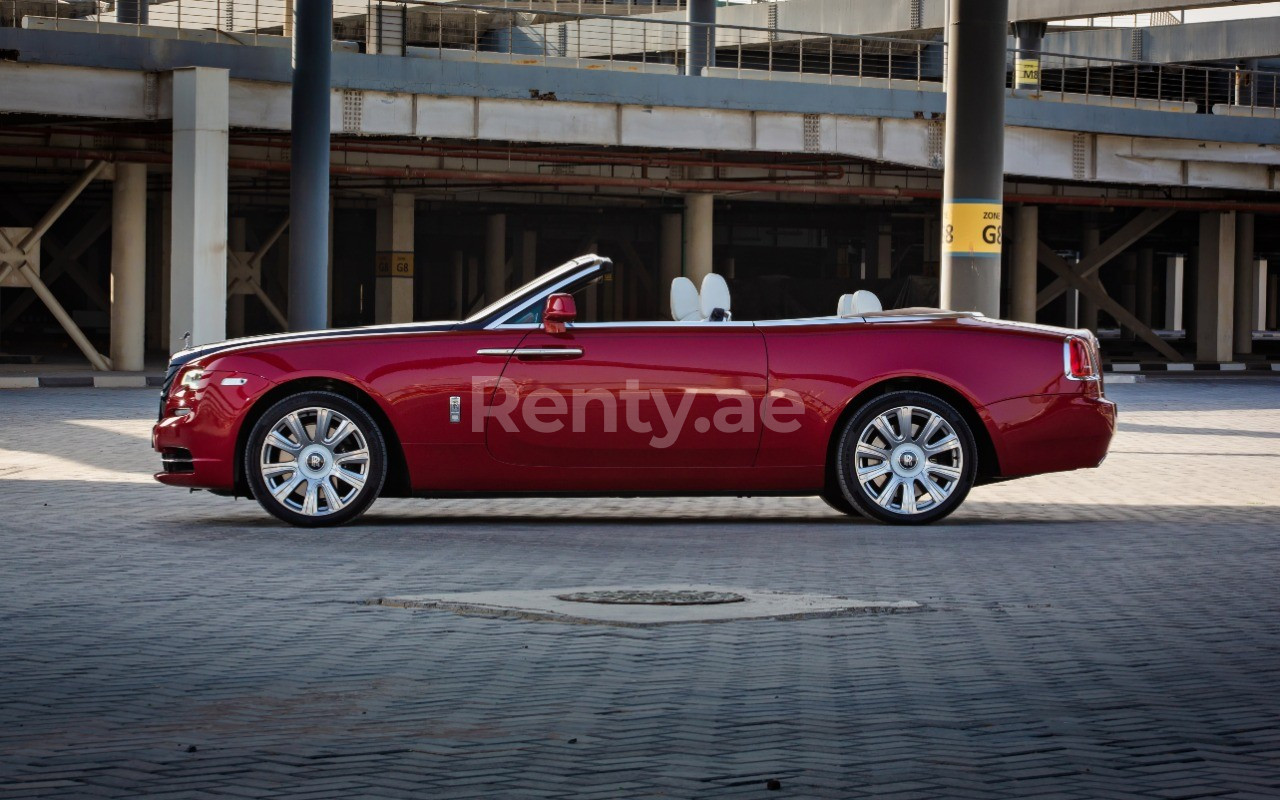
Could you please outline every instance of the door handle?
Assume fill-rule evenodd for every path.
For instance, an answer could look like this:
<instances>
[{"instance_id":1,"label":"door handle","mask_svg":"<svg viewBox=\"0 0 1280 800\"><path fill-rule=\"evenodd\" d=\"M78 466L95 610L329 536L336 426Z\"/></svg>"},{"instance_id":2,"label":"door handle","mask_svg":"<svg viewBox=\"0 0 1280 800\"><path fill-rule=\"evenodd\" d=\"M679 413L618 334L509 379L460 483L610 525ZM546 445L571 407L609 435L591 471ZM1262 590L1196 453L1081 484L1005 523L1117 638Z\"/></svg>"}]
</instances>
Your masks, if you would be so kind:
<instances>
[{"instance_id":1,"label":"door handle","mask_svg":"<svg viewBox=\"0 0 1280 800\"><path fill-rule=\"evenodd\" d=\"M582 348L547 348L531 347L529 348L517 348L513 351L513 355L522 360L529 359L547 360L560 359L572 359L581 357L583 353Z\"/></svg>"}]
</instances>

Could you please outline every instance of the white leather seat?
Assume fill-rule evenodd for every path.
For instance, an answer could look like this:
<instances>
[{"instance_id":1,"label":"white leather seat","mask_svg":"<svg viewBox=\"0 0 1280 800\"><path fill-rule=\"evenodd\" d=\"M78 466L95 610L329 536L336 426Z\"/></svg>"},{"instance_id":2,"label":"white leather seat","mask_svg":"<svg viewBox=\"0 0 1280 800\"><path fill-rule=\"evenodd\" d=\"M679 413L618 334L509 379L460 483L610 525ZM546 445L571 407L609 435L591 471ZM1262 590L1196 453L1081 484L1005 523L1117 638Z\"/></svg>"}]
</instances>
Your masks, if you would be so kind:
<instances>
[{"instance_id":1,"label":"white leather seat","mask_svg":"<svg viewBox=\"0 0 1280 800\"><path fill-rule=\"evenodd\" d=\"M731 301L729 289L725 280L720 274L710 273L703 277L700 293L702 319L709 320L718 308L724 312L726 320L731 319Z\"/></svg>"},{"instance_id":2,"label":"white leather seat","mask_svg":"<svg viewBox=\"0 0 1280 800\"><path fill-rule=\"evenodd\" d=\"M700 307L700 299L698 290L692 281L685 277L677 277L672 281L670 293L670 305L673 321L699 321L703 319Z\"/></svg>"},{"instance_id":3,"label":"white leather seat","mask_svg":"<svg viewBox=\"0 0 1280 800\"><path fill-rule=\"evenodd\" d=\"M879 298L873 293L866 290L860 290L854 293L842 295L838 302L837 315L841 317L856 316L863 314L883 311Z\"/></svg>"}]
</instances>

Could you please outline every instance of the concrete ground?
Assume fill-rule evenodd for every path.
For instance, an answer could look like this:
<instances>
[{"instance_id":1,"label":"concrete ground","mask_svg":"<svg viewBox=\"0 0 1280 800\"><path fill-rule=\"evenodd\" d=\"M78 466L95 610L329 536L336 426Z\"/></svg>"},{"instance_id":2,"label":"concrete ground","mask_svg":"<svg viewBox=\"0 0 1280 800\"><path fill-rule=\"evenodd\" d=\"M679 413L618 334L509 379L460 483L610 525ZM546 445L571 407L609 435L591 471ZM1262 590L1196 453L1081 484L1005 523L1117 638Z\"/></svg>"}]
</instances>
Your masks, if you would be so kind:
<instances>
[{"instance_id":1,"label":"concrete ground","mask_svg":"<svg viewBox=\"0 0 1280 800\"><path fill-rule=\"evenodd\" d=\"M1122 429L1103 468L979 488L946 524L916 529L888 528L838 517L817 499L573 501L381 501L357 526L313 532L283 527L250 503L162 487L148 477L158 460L146 441L157 398L154 390L35 389L0 394L0 797L256 797L578 798L835 797L1278 797L1280 785L1280 380L1115 385ZM623 628L366 606L365 598L485 590L684 583L920 601L928 612Z\"/></svg>"}]
</instances>

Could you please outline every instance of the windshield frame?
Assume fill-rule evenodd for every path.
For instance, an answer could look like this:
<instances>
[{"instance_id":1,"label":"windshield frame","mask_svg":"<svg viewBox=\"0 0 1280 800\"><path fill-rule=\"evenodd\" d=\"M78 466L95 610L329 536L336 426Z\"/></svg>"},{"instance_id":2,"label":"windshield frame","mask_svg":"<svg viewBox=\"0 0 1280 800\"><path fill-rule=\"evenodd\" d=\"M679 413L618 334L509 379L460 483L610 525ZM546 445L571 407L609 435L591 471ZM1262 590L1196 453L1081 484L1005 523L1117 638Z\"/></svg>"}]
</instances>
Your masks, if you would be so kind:
<instances>
[{"instance_id":1,"label":"windshield frame","mask_svg":"<svg viewBox=\"0 0 1280 800\"><path fill-rule=\"evenodd\" d=\"M490 329L501 325L537 303L545 302L545 298L554 293L590 279L595 279L612 271L612 260L593 254L576 258L538 277L485 307L464 320L465 325Z\"/></svg>"}]
</instances>

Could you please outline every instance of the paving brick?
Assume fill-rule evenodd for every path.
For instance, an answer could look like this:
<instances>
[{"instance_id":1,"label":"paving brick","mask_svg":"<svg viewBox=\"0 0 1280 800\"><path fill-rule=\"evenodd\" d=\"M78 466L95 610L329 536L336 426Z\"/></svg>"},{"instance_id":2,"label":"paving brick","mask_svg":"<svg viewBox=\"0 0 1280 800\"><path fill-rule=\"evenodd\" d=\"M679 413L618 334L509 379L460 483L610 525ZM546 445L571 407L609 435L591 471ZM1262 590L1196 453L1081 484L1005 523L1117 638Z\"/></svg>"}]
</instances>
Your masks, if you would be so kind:
<instances>
[{"instance_id":1,"label":"paving brick","mask_svg":"<svg viewBox=\"0 0 1280 800\"><path fill-rule=\"evenodd\" d=\"M890 529L839 517L814 498L380 501L358 525L322 532L281 527L252 504L160 487L149 478L157 462L147 443L154 390L11 390L0 399L0 797L629 797L1119 797L1280 797L1280 588L1280 382L1148 383L1110 388L1120 405L1120 433L1103 468L975 488L965 506L942 526ZM624 629L362 606L365 598L444 591L701 583L924 602L930 613ZM763 788L770 776L783 781L781 794Z\"/></svg>"}]
</instances>

